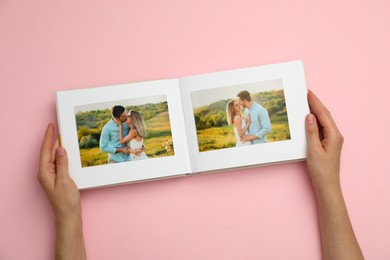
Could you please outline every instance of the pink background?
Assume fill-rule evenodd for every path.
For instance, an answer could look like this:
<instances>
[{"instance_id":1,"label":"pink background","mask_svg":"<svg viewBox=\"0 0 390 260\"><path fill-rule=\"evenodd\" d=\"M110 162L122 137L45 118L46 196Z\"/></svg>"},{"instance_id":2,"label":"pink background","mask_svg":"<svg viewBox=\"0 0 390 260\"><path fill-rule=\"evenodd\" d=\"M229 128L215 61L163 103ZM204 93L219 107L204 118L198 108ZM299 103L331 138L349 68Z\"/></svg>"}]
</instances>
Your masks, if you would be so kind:
<instances>
[{"instance_id":1,"label":"pink background","mask_svg":"<svg viewBox=\"0 0 390 260\"><path fill-rule=\"evenodd\" d=\"M54 249L54 231L52 211L36 179L40 145L47 122L56 122L55 90L82 88L155 79L176 77L300 59L305 62L308 85L328 106L345 138L342 162L342 187L356 234L367 259L390 259L390 197L389 142L390 6L389 0L355 1L254 0L226 1L167 0L163 1L59 1L45 0L37 1L3 0L0 4L0 40L1 132L0 259L52 259ZM321 252L315 198L303 162L245 170L83 191L81 195L87 251L90 259L321 259Z\"/></svg>"}]
</instances>

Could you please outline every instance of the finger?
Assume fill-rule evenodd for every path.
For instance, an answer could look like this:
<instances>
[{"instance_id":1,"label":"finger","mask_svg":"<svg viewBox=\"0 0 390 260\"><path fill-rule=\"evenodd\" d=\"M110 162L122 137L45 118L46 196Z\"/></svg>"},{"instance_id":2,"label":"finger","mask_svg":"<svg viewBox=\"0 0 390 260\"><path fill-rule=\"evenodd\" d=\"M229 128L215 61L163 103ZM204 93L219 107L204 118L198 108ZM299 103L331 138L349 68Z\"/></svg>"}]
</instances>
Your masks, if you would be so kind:
<instances>
[{"instance_id":1,"label":"finger","mask_svg":"<svg viewBox=\"0 0 390 260\"><path fill-rule=\"evenodd\" d=\"M309 90L308 96L308 100L312 111L315 115L319 123L320 130L320 134L322 133L324 138L320 138L322 144L325 151L335 151L339 152L341 149L343 141L343 138L334 121L329 112L326 108L316 96Z\"/></svg>"},{"instance_id":2,"label":"finger","mask_svg":"<svg viewBox=\"0 0 390 260\"><path fill-rule=\"evenodd\" d=\"M46 163L51 162L52 154L51 156L51 151L54 134L54 125L50 123L47 127L43 141L41 147L40 160L40 164L41 166Z\"/></svg>"},{"instance_id":3,"label":"finger","mask_svg":"<svg viewBox=\"0 0 390 260\"><path fill-rule=\"evenodd\" d=\"M68 166L68 159L66 151L62 146L59 146L56 151L56 168L57 178L60 180L69 177Z\"/></svg>"},{"instance_id":4,"label":"finger","mask_svg":"<svg viewBox=\"0 0 390 260\"><path fill-rule=\"evenodd\" d=\"M313 114L309 114L306 118L306 129L307 143L308 149L309 151L315 149L323 149L322 146L321 142L319 129L318 127L316 118Z\"/></svg>"},{"instance_id":5,"label":"finger","mask_svg":"<svg viewBox=\"0 0 390 260\"><path fill-rule=\"evenodd\" d=\"M59 140L59 138L56 138L54 141L53 146L52 144L51 157L51 162L54 163L55 163L56 159L56 153L57 149L60 145Z\"/></svg>"},{"instance_id":6,"label":"finger","mask_svg":"<svg viewBox=\"0 0 390 260\"><path fill-rule=\"evenodd\" d=\"M313 92L309 91L308 94L308 100L310 107L311 112L315 115L317 119L321 126L331 133L333 129L334 130L338 130L337 129L336 125L332 117L329 112L320 100L315 96Z\"/></svg>"}]
</instances>

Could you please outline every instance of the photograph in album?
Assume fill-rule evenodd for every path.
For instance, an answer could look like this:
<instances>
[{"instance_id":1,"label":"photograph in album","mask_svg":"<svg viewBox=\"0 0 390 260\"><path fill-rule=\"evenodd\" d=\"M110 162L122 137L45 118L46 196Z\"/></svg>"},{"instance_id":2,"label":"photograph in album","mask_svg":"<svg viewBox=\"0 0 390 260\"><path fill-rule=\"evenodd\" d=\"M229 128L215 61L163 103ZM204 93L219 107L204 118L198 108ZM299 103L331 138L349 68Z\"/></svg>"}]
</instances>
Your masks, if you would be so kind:
<instances>
[{"instance_id":1,"label":"photograph in album","mask_svg":"<svg viewBox=\"0 0 390 260\"><path fill-rule=\"evenodd\" d=\"M174 151L172 138L167 99L165 95L154 96L98 103L75 106L74 109L77 131L77 135L80 154L80 160L82 167L88 167L120 162L130 162L138 160L170 156L174 155Z\"/></svg>"},{"instance_id":2,"label":"photograph in album","mask_svg":"<svg viewBox=\"0 0 390 260\"><path fill-rule=\"evenodd\" d=\"M262 81L208 89L197 91L193 91L191 95L199 152L203 152L228 148L241 147L252 145L289 140L291 140L289 122L287 112L285 96L281 78L276 80Z\"/></svg>"}]
</instances>

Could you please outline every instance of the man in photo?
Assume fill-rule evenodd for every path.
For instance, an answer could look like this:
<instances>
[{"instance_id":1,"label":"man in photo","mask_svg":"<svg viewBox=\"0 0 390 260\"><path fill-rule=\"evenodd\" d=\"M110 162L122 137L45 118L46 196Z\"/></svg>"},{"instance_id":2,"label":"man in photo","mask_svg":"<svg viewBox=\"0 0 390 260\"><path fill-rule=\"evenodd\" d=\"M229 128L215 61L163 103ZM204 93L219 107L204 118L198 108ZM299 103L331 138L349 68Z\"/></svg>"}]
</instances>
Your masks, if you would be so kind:
<instances>
[{"instance_id":1,"label":"man in photo","mask_svg":"<svg viewBox=\"0 0 390 260\"><path fill-rule=\"evenodd\" d=\"M115 163L129 161L129 154L130 152L126 145L127 144L121 144L119 134L120 134L118 125L114 119L122 123L122 135L125 136L129 133L129 126L125 122L127 118L127 114L125 109L122 105L117 105L112 108L112 117L110 121L106 123L102 130L100 140L100 150L103 152L108 153L108 163Z\"/></svg>"},{"instance_id":2,"label":"man in photo","mask_svg":"<svg viewBox=\"0 0 390 260\"><path fill-rule=\"evenodd\" d=\"M245 108L244 113L244 119L250 114L250 124L248 128L248 134L241 137L241 142L251 142L251 144L256 144L269 142L268 141L265 136L271 132L271 125L268 113L266 109L262 106L256 102L252 101L250 94L248 91L245 90L238 93L237 96L240 104Z\"/></svg>"}]
</instances>

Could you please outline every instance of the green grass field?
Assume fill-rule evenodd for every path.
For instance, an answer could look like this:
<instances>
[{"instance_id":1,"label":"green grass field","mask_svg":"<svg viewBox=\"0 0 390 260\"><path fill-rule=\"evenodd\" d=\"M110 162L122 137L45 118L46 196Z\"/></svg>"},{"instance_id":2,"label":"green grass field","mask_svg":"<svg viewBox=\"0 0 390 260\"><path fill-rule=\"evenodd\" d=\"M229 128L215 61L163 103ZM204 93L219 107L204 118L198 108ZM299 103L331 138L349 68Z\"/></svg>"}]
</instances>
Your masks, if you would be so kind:
<instances>
[{"instance_id":1,"label":"green grass field","mask_svg":"<svg viewBox=\"0 0 390 260\"><path fill-rule=\"evenodd\" d=\"M236 142L234 134L233 126L224 126L220 127L215 127L197 131L197 135L200 153L201 152L222 149L233 147L235 147ZM269 142L273 142L285 140L289 140L291 138L288 123L287 115L279 116L275 115L270 118L272 127L271 133L266 136Z\"/></svg>"},{"instance_id":2,"label":"green grass field","mask_svg":"<svg viewBox=\"0 0 390 260\"><path fill-rule=\"evenodd\" d=\"M80 149L80 155L81 159L82 167L86 167L100 165L107 164L107 159L108 157L106 153L101 152L99 148L92 148L90 149Z\"/></svg>"},{"instance_id":3,"label":"green grass field","mask_svg":"<svg viewBox=\"0 0 390 260\"><path fill-rule=\"evenodd\" d=\"M146 124L148 133L148 137L144 139L145 152L149 158L154 158L174 155L174 149L172 141L171 132L168 113L161 113L161 114L147 121ZM201 152L235 147L236 140L235 140L233 127L225 125L221 127L215 127L197 131L199 150ZM286 140L290 140L290 131L289 129L287 115L280 116L275 115L270 118L272 126L272 131L267 136L268 141L271 142ZM108 155L105 153L101 152L99 148L93 148L89 149L80 149L80 152L82 167L86 167L106 164Z\"/></svg>"},{"instance_id":4,"label":"green grass field","mask_svg":"<svg viewBox=\"0 0 390 260\"><path fill-rule=\"evenodd\" d=\"M145 152L149 158L154 158L159 157L170 156L174 155L174 151L172 143L172 138L169 136L160 137L147 139L146 139L144 143L145 147ZM90 149L80 149L80 153L82 165L82 167L87 167L100 165L107 164L107 160L108 156L107 153L101 152L99 148L92 148Z\"/></svg>"},{"instance_id":5,"label":"green grass field","mask_svg":"<svg viewBox=\"0 0 390 260\"><path fill-rule=\"evenodd\" d=\"M174 149L172 141L170 124L168 112L164 112L156 116L145 122L147 129L148 136L144 139L145 151L146 155L150 158L162 157L166 156L170 156L174 155ZM80 155L81 159L82 167L87 167L99 165L107 164L108 154L101 152L99 148L96 148L84 149L80 149Z\"/></svg>"}]
</instances>

